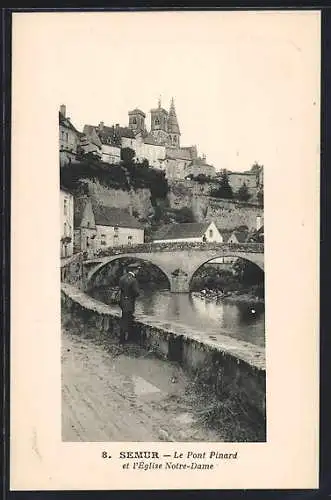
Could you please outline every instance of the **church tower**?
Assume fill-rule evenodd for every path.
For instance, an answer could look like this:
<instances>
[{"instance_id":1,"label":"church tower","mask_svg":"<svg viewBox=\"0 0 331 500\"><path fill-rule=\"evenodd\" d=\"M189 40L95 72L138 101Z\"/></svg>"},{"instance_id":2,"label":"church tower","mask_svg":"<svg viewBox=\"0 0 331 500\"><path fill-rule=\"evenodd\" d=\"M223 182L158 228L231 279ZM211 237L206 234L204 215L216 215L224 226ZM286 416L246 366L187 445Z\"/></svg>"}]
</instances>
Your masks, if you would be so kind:
<instances>
[{"instance_id":1,"label":"church tower","mask_svg":"<svg viewBox=\"0 0 331 500\"><path fill-rule=\"evenodd\" d=\"M145 130L145 120L146 116L144 112L136 108L133 110L128 112L129 118L129 128L135 133L144 132Z\"/></svg>"},{"instance_id":2,"label":"church tower","mask_svg":"<svg viewBox=\"0 0 331 500\"><path fill-rule=\"evenodd\" d=\"M168 119L168 126L169 146L171 147L180 148L180 131L177 118L176 112L175 109L174 100L172 97Z\"/></svg>"},{"instance_id":3,"label":"church tower","mask_svg":"<svg viewBox=\"0 0 331 500\"><path fill-rule=\"evenodd\" d=\"M168 113L165 109L161 107L161 98L158 102L158 107L151 110L151 133L154 138L158 144L167 145L168 143L167 123L168 121Z\"/></svg>"}]
</instances>

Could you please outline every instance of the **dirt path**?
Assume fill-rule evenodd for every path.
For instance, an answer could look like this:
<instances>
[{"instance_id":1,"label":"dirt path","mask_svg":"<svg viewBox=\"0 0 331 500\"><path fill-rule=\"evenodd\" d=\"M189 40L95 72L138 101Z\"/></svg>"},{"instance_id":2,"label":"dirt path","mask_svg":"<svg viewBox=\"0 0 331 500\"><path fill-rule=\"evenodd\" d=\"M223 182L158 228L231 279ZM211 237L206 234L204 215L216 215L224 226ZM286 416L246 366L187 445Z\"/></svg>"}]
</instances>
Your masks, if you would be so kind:
<instances>
[{"instance_id":1,"label":"dirt path","mask_svg":"<svg viewBox=\"0 0 331 500\"><path fill-rule=\"evenodd\" d=\"M116 345L108 343L98 343L91 339L72 334L64 328L62 338L62 437L64 441L220 441L224 440L219 433L204 426L199 416L205 402L190 389L190 381L179 366L161 360L137 346L127 346L122 353L118 351Z\"/></svg>"}]
</instances>

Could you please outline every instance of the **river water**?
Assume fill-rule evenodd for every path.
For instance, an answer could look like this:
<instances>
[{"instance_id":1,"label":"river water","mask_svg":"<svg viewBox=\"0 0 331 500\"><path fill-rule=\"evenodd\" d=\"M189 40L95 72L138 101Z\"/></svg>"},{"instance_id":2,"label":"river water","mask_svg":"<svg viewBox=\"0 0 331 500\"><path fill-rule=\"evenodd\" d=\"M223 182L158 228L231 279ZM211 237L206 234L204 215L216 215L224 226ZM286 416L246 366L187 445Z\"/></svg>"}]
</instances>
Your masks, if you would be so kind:
<instances>
[{"instance_id":1,"label":"river water","mask_svg":"<svg viewBox=\"0 0 331 500\"><path fill-rule=\"evenodd\" d=\"M265 343L265 324L264 305L248 303L241 300L236 302L232 298L231 302L224 299L217 302L202 298L194 294L178 293L172 293L168 290L141 290L141 294L136 303L136 312L155 317L160 320L183 324L206 334L206 336L222 334L263 347ZM100 288L91 292L92 296L103 302L108 303L107 289Z\"/></svg>"}]
</instances>

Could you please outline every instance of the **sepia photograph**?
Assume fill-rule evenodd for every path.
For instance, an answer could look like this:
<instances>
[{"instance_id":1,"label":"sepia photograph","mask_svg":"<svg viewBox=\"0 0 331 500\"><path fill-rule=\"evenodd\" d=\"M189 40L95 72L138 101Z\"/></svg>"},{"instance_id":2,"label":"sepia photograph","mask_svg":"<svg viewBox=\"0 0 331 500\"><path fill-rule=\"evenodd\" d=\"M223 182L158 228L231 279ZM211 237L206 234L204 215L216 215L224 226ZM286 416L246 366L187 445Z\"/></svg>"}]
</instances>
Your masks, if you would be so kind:
<instances>
[{"instance_id":1,"label":"sepia photograph","mask_svg":"<svg viewBox=\"0 0 331 500\"><path fill-rule=\"evenodd\" d=\"M14 488L34 490L237 489L312 487L318 482L318 364L320 109L320 17L318 12L262 11L135 11L14 13L13 19L12 160L12 232L11 401L11 482Z\"/></svg>"},{"instance_id":2,"label":"sepia photograph","mask_svg":"<svg viewBox=\"0 0 331 500\"><path fill-rule=\"evenodd\" d=\"M147 45L128 51L133 39L118 40L115 46L105 31L100 38L87 38L84 43L93 45L96 56L93 64L110 60L115 69L119 59L128 58L121 74L107 81L92 71L84 78L86 68L82 68L80 85L84 96L75 92L77 75L67 75L58 108L59 128L61 300L62 336L62 436L65 441L202 441L262 442L266 440L265 381L264 260L264 169L269 167L255 128L247 128L251 117L244 102L256 77L240 58L230 67L226 62L227 47L216 57L220 45L215 44L207 58L204 47L187 47L185 54L182 45L160 38L155 39L157 58L149 56ZM241 94L229 95L226 90L241 73L246 75ZM191 81L192 64L206 75L206 80ZM139 73L133 69L137 50L144 55L139 64ZM121 92L121 80L133 83ZM243 58L251 50L246 46L239 55ZM63 64L71 63L69 54Z\"/></svg>"}]
</instances>

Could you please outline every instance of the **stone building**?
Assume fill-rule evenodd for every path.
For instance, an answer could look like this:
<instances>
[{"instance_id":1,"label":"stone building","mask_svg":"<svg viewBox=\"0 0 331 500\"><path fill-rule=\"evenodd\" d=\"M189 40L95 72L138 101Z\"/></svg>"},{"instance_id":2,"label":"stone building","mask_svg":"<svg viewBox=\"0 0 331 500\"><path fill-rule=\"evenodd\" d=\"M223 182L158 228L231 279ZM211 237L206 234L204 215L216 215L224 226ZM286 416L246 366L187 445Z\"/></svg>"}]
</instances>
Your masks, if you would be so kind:
<instances>
[{"instance_id":1,"label":"stone building","mask_svg":"<svg viewBox=\"0 0 331 500\"><path fill-rule=\"evenodd\" d=\"M109 247L109 246L113 247L125 245L132 245L144 243L144 227L129 213L122 209L97 205L93 207L97 233L96 236L96 248Z\"/></svg>"},{"instance_id":2,"label":"stone building","mask_svg":"<svg viewBox=\"0 0 331 500\"><path fill-rule=\"evenodd\" d=\"M192 223L170 224L163 226L154 233L153 238L153 243L191 243L214 242L222 243L223 239L221 234L216 226L213 222L207 222L203 223Z\"/></svg>"},{"instance_id":3,"label":"stone building","mask_svg":"<svg viewBox=\"0 0 331 500\"><path fill-rule=\"evenodd\" d=\"M71 121L69 117L66 116L66 106L61 104L59 112L59 139L60 161L60 165L68 164L76 160L77 153L81 140L81 134L74 126Z\"/></svg>"},{"instance_id":4,"label":"stone building","mask_svg":"<svg viewBox=\"0 0 331 500\"><path fill-rule=\"evenodd\" d=\"M255 164L251 168L249 171L241 172L237 172L227 171L228 179L233 192L237 192L245 184L247 188L251 194L256 192L260 189L263 189L263 167Z\"/></svg>"},{"instance_id":5,"label":"stone building","mask_svg":"<svg viewBox=\"0 0 331 500\"><path fill-rule=\"evenodd\" d=\"M129 245L139 244L144 242L144 228L127 210L109 207L92 202L90 198L86 196L77 199L74 224L75 230L75 251L89 251L93 254L95 250L103 247Z\"/></svg>"},{"instance_id":6,"label":"stone building","mask_svg":"<svg viewBox=\"0 0 331 500\"><path fill-rule=\"evenodd\" d=\"M60 236L60 254L61 258L69 257L73 254L74 236L74 198L71 192L62 186L60 189L60 227L61 231Z\"/></svg>"},{"instance_id":7,"label":"stone building","mask_svg":"<svg viewBox=\"0 0 331 500\"><path fill-rule=\"evenodd\" d=\"M98 126L86 125L83 132L90 137L97 136L101 142L102 160L106 162L115 164L120 162L120 149L131 148L135 153L135 159L140 162L147 160L150 166L164 170L168 179L183 179L192 172L196 175L203 174L209 176L214 176L214 167L207 164L205 157L199 157L196 146L181 147L181 134L175 108L174 100L172 98L169 112L161 106L161 101L158 102L158 106L150 110L151 120L151 126L148 132L146 125L146 114L138 108L128 111L128 127L123 127L118 124L111 126L106 126L101 121Z\"/></svg>"},{"instance_id":8,"label":"stone building","mask_svg":"<svg viewBox=\"0 0 331 500\"><path fill-rule=\"evenodd\" d=\"M87 154L91 154L97 158L102 160L102 144L94 128L94 127L85 124L81 138L81 143L80 145L83 153Z\"/></svg>"}]
</instances>

